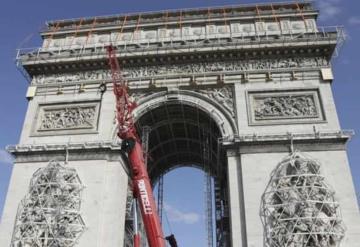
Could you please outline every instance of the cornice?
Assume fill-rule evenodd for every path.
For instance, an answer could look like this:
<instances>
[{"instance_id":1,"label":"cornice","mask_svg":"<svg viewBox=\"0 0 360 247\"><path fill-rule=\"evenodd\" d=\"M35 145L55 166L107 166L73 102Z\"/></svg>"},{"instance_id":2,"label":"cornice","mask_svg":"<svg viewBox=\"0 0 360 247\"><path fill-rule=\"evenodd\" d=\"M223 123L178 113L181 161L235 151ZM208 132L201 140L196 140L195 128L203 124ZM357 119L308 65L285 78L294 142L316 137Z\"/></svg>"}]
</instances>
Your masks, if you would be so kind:
<instances>
[{"instance_id":1,"label":"cornice","mask_svg":"<svg viewBox=\"0 0 360 247\"><path fill-rule=\"evenodd\" d=\"M124 66L133 66L145 64L170 63L182 61L217 59L226 59L227 57L250 58L262 58L265 56L282 56L311 54L325 56L330 58L336 46L338 36L336 32L329 32L325 34L308 34L300 36L296 39L289 39L286 35L282 36L274 35L265 39L260 38L252 40L250 37L248 40L240 39L216 39L193 42L182 42L170 44L155 44L144 47L136 45L130 46L118 46L118 56ZM31 75L61 72L107 68L107 56L105 46L100 47L90 47L82 49L51 51L44 51L40 49L37 51L20 53L17 58L21 66Z\"/></svg>"},{"instance_id":2,"label":"cornice","mask_svg":"<svg viewBox=\"0 0 360 247\"><path fill-rule=\"evenodd\" d=\"M7 146L6 150L15 157L15 163L34 162L46 162L50 160L57 160L61 161L68 160L102 160L117 161L124 160L125 158L124 154L121 150L120 144L115 143L111 142L85 142L81 143L69 143L47 144L23 144L13 145Z\"/></svg>"},{"instance_id":3,"label":"cornice","mask_svg":"<svg viewBox=\"0 0 360 247\"><path fill-rule=\"evenodd\" d=\"M354 130L335 130L319 131L315 130L312 132L292 133L294 132L267 134L242 134L234 136L222 138L220 141L225 149L231 149L238 148L242 154L251 153L274 152L286 152L297 149L303 151L333 151L346 150L346 144L354 134Z\"/></svg>"},{"instance_id":4,"label":"cornice","mask_svg":"<svg viewBox=\"0 0 360 247\"><path fill-rule=\"evenodd\" d=\"M53 151L77 150L85 150L102 149L115 150L119 150L121 149L121 145L117 143L111 142L79 142L75 143L65 143L43 144L26 144L10 145L6 147L7 151L13 154L27 152L32 152Z\"/></svg>"},{"instance_id":5,"label":"cornice","mask_svg":"<svg viewBox=\"0 0 360 247\"><path fill-rule=\"evenodd\" d=\"M241 153L247 153L260 152L265 149L269 152L273 151L286 151L290 149L291 143L296 147L301 147L301 151L315 151L338 150L345 150L345 146L354 134L354 130L336 130L318 131L314 130L314 132L287 132L270 134L243 134L224 137L219 140L223 147L228 150L230 149L239 148ZM70 154L71 159L78 160L85 159L97 159L120 160L123 155L120 144L112 142L84 142L80 143L69 143L47 144L23 144L7 146L6 150L15 157L15 162L44 161L48 160L51 155L61 160L65 159L66 153Z\"/></svg>"}]
</instances>

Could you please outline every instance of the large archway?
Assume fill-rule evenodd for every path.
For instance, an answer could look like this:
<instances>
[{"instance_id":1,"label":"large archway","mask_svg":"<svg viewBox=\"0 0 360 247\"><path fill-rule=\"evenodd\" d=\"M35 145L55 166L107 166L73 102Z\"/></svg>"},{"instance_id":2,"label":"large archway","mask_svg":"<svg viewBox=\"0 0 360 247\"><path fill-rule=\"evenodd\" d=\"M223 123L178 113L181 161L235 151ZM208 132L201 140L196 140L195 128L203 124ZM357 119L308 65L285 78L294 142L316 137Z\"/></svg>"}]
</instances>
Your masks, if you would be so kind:
<instances>
[{"instance_id":1,"label":"large archway","mask_svg":"<svg viewBox=\"0 0 360 247\"><path fill-rule=\"evenodd\" d=\"M206 213L207 197L204 192L204 185L207 177L202 169L200 169L193 167L178 167L178 168L171 170L162 176L162 191L159 187L160 184L159 179L154 188L154 196L157 201L162 197L163 199L163 207L161 212L159 209L159 216L161 213L161 219L163 231L165 236L172 234L176 236L178 246L208 246L208 231L207 227L208 219L205 217ZM213 238L214 236L214 227L213 229ZM158 193L162 193L161 197ZM214 201L212 197L212 202Z\"/></svg>"},{"instance_id":2,"label":"large archway","mask_svg":"<svg viewBox=\"0 0 360 247\"><path fill-rule=\"evenodd\" d=\"M195 167L204 171L208 177L205 181L205 197L208 197L208 205L206 205L205 214L208 219L207 229L208 237L214 235L213 242L219 243L215 246L228 246L229 237L228 193L227 189L226 162L225 155L219 143L219 139L226 136L231 135L235 132L234 124L224 109L216 102L200 94L184 90L172 92L161 92L149 95L144 94L138 99L139 105L134 113L138 133L142 133L143 128L148 126L150 130L148 137L148 156L147 163L149 175L154 186L162 177L162 176L170 171L179 167Z\"/></svg>"}]
</instances>

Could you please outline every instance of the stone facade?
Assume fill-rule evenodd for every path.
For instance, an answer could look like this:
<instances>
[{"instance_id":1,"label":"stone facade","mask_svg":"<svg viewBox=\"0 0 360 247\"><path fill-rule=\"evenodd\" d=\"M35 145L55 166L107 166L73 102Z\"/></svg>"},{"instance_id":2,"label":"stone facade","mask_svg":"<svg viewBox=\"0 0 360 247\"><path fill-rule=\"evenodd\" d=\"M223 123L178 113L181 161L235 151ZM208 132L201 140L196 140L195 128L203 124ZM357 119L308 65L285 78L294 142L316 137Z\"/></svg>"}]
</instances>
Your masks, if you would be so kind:
<instances>
[{"instance_id":1,"label":"stone facade","mask_svg":"<svg viewBox=\"0 0 360 247\"><path fill-rule=\"evenodd\" d=\"M342 30L337 28L327 29L316 25L317 12L309 2L203 9L150 13L138 15L103 17L49 22L47 27L41 34L44 40L42 46L35 50L23 50L18 53L18 63L26 73L30 83L27 96L29 103L19 144L7 148L16 158L0 229L0 246L8 246L22 240L12 231L24 222L17 216L17 209L28 192L28 185L36 169L45 169L50 159L66 163L67 169L75 169L83 185L79 214L85 226L75 245L69 242L66 246L128 246L126 232L131 230L128 165L120 149L121 141L116 136L115 101L112 91L110 72L107 63L106 46L111 43L115 47L132 96L138 104L133 116L139 129L150 125L149 150L152 160L148 160L148 171L154 184L163 174L180 165L203 167L203 162L209 166L205 169L214 178L216 246L239 246L243 247L280 246L276 239L288 237L285 246L321 246L331 242L332 246L356 247L360 239L360 219L346 153L346 144L352 132L343 131L339 124L331 89L331 58L337 46L342 40ZM338 228L329 235L312 234L307 226L319 226L300 214L303 236L296 229L285 236L275 229L283 217L270 218L276 213L273 207L274 191L279 189L276 171L284 176L292 176L286 173L293 166L292 162L277 169L277 164L295 149L322 164L321 173L309 174L323 180L318 187L331 186L330 203L342 214L332 226ZM280 208L291 213L302 206L305 213L319 209L308 200L289 200ZM327 220L318 213L314 220ZM205 162L202 152L208 150ZM296 177L307 177L302 173ZM285 219L293 222L290 216Z\"/></svg>"},{"instance_id":2,"label":"stone facade","mask_svg":"<svg viewBox=\"0 0 360 247\"><path fill-rule=\"evenodd\" d=\"M33 175L30 185L29 192L20 203L12 239L12 246L44 246L49 245L70 246L74 246L85 229L85 224L80 214L81 204L81 194L83 187L80 179L75 169L67 168L56 162L50 162L48 166L37 170Z\"/></svg>"},{"instance_id":3,"label":"stone facade","mask_svg":"<svg viewBox=\"0 0 360 247\"><path fill-rule=\"evenodd\" d=\"M266 59L237 60L233 61L203 62L201 63L197 62L192 64L186 63L175 64L128 67L124 67L124 74L130 79L151 77L151 78L169 75L182 75L212 73L248 72L250 71L286 69L307 68L316 68L328 67L329 63L325 57L315 57L305 58L288 58ZM111 72L105 69L106 70L96 70L72 73L66 73L46 75L39 75L34 77L32 83L36 85L56 83L61 83L87 81L111 80Z\"/></svg>"},{"instance_id":4,"label":"stone facade","mask_svg":"<svg viewBox=\"0 0 360 247\"><path fill-rule=\"evenodd\" d=\"M266 246L339 246L345 234L345 227L343 223L339 204L336 200L335 191L326 183L326 179L321 174L321 165L316 161L297 152L294 152L283 159L272 173L272 177L268 185L262 198L261 214L265 231L264 242Z\"/></svg>"},{"instance_id":5,"label":"stone facade","mask_svg":"<svg viewBox=\"0 0 360 247\"><path fill-rule=\"evenodd\" d=\"M39 105L38 114L37 118L34 121L34 135L56 135L65 131L68 134L72 133L77 133L85 131L97 131L97 123L99 112L99 102L92 102L88 103L88 102L82 103L84 102L77 103L75 102L71 104L48 104Z\"/></svg>"},{"instance_id":6,"label":"stone facade","mask_svg":"<svg viewBox=\"0 0 360 247\"><path fill-rule=\"evenodd\" d=\"M272 91L264 92L248 92L248 109L250 118L249 119L250 124L275 124L301 122L313 123L325 121L325 117L323 113L323 110L317 89L311 90L312 89L304 90L290 90L283 91L279 90L271 92Z\"/></svg>"}]
</instances>

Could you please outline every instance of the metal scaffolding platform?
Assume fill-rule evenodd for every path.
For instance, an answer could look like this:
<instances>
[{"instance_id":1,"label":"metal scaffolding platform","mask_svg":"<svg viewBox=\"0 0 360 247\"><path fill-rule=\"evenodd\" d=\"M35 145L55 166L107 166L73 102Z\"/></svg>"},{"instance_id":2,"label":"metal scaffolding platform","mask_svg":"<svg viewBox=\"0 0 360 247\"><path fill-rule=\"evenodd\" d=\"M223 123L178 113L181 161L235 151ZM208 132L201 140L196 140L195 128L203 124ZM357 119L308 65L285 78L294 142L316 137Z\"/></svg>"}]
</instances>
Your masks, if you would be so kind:
<instances>
[{"instance_id":1,"label":"metal scaffolding platform","mask_svg":"<svg viewBox=\"0 0 360 247\"><path fill-rule=\"evenodd\" d=\"M264 240L265 246L273 247L308 246L321 246L338 247L345 234L345 227L342 222L339 204L335 199L335 192L326 182L324 176L321 175L321 166L316 160L309 158L298 152L294 152L282 160L274 170L271 175L270 181L262 198L261 211L261 215L264 227Z\"/></svg>"},{"instance_id":2,"label":"metal scaffolding platform","mask_svg":"<svg viewBox=\"0 0 360 247\"><path fill-rule=\"evenodd\" d=\"M71 247L75 246L79 238L86 228L80 213L81 199L81 194L84 187L75 169L64 166L56 161L52 161L44 168L38 169L33 175L30 184L29 192L21 202L17 213L15 226L13 234L11 246L31 246L35 247L50 246L54 246Z\"/></svg>"}]
</instances>

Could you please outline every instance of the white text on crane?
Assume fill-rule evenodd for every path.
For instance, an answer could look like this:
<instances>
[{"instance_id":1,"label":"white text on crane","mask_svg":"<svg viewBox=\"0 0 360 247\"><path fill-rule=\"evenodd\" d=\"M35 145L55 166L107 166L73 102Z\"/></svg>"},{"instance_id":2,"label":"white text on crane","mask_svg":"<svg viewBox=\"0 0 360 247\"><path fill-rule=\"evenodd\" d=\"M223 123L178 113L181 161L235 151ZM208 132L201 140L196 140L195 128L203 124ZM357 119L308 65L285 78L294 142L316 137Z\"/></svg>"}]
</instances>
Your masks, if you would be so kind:
<instances>
[{"instance_id":1,"label":"white text on crane","mask_svg":"<svg viewBox=\"0 0 360 247\"><path fill-rule=\"evenodd\" d=\"M138 181L139 195L140 195L143 208L145 214L152 214L152 211L150 202L148 194L146 190L145 180L140 180Z\"/></svg>"}]
</instances>

